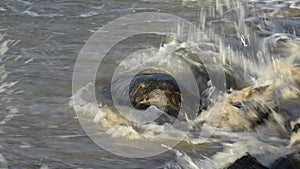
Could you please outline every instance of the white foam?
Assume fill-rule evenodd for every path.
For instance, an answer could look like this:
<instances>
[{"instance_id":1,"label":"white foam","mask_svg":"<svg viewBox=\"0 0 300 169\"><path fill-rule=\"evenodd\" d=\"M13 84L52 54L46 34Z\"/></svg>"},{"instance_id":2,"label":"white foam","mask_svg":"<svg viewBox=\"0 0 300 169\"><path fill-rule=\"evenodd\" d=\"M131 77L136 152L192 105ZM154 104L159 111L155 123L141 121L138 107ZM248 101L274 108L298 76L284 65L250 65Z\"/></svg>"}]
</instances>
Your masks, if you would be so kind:
<instances>
[{"instance_id":1,"label":"white foam","mask_svg":"<svg viewBox=\"0 0 300 169\"><path fill-rule=\"evenodd\" d=\"M162 146L165 147L169 149L170 150L174 151L176 156L173 160L167 163L163 166L164 168L165 169L202 169L202 166L201 168L196 164L192 158L183 152L180 151L169 147L164 145ZM207 169L209 169L208 167Z\"/></svg>"},{"instance_id":2,"label":"white foam","mask_svg":"<svg viewBox=\"0 0 300 169\"><path fill-rule=\"evenodd\" d=\"M0 154L0 168L5 169L9 168L8 167L8 163L5 158L4 158L2 154Z\"/></svg>"},{"instance_id":3,"label":"white foam","mask_svg":"<svg viewBox=\"0 0 300 169\"><path fill-rule=\"evenodd\" d=\"M23 14L34 17L47 17L51 18L55 17L64 16L62 14L58 14L52 13L53 14L50 13L46 14L38 13L34 11L27 10L23 12Z\"/></svg>"},{"instance_id":4,"label":"white foam","mask_svg":"<svg viewBox=\"0 0 300 169\"><path fill-rule=\"evenodd\" d=\"M11 102L12 98L12 94L14 94L14 90L13 88L17 83L17 81L13 82L8 80L9 74L6 69L5 61L7 58L6 53L9 49L9 47L17 44L17 42L15 41L9 40L5 40L4 36L0 34L0 93L1 95L0 100L2 101L1 105L4 111L1 112L4 114L1 114L3 118L0 122L0 126L5 124L16 116L20 116L19 111L16 105L6 105L6 104ZM8 168L8 163L2 154L0 154L0 168ZM2 130L1 133L5 133Z\"/></svg>"},{"instance_id":5,"label":"white foam","mask_svg":"<svg viewBox=\"0 0 300 169\"><path fill-rule=\"evenodd\" d=\"M94 11L90 11L90 12L82 14L78 17L80 17L84 18L93 16L98 15L98 13Z\"/></svg>"}]
</instances>

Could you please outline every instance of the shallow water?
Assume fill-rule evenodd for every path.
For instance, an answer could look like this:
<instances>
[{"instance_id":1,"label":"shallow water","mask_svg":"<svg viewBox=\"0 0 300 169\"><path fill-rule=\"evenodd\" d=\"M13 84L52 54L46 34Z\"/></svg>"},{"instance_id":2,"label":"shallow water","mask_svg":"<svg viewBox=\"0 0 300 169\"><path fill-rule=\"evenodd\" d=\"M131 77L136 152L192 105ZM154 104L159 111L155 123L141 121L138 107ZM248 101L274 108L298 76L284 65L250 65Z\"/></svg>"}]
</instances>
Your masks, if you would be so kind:
<instances>
[{"instance_id":1,"label":"shallow water","mask_svg":"<svg viewBox=\"0 0 300 169\"><path fill-rule=\"evenodd\" d=\"M297 55L298 38L300 34L299 6L293 1L252 1L248 3L248 7L237 11L245 14L245 19L235 27L225 23L236 22L240 18L227 5L220 13L212 12L217 8L215 1L178 1L166 0L162 1L152 0L138 1L134 0L120 1L111 1L107 0L86 2L74 0L59 0L54 2L46 0L1 0L0 5L0 33L4 35L3 46L7 46L8 50L5 55L1 55L0 66L4 65L6 69L0 69L0 77L4 74L8 74L6 78L0 78L0 90L2 84L8 83L14 85L10 87L4 87L4 92L0 96L1 103L0 108L1 121L0 128L0 163L2 168L39 168L43 167L54 168L125 168L129 169L142 168L160 168L165 166L187 168L211 168L223 166L222 161L226 164L226 155L218 154L212 157L214 153L225 149L223 143L232 144L233 158L239 157L244 151L251 150L256 151L254 147L260 144L265 147L264 151L255 153L265 156L262 152L271 153L288 151L285 147L289 141L288 137L281 138L276 136L265 139L263 132L258 134L261 138L257 140L257 133L231 132L218 131L211 144L196 144L197 139L190 136L190 143L184 142L175 148L187 154L182 154L176 150L152 157L140 159L132 159L118 156L107 152L97 145L88 137L79 124L76 113L70 105L70 99L72 95L72 76L75 63L81 49L90 36L102 26L122 16L142 12L161 12L173 14L186 19L200 26L214 39L212 32L227 35L223 42L232 46L232 53L242 49L242 55L230 54L233 66L238 65L235 70L237 78L243 83L241 88L254 83L249 77L256 78L265 76L272 77L259 70L265 70L267 65L272 62L274 58L287 57L291 55ZM102 82L100 88L108 85L110 77L116 65L126 56L145 47L158 47L170 39L157 35L140 35L134 36L115 46L108 54L104 66L99 69L98 80ZM268 53L251 57L260 49L255 37L266 37L268 44L272 46L276 35L281 36L286 35L291 36L293 40L288 44L284 43L272 48L272 52L280 54L273 57L267 57ZM248 39L245 43L241 43L241 34ZM203 157L211 157L213 165ZM246 61L240 62L239 57L247 58ZM243 145L244 140L248 140L249 144ZM246 25L251 27L250 31L245 29ZM251 46L248 48L242 48L245 44ZM7 40L14 40L6 45ZM213 44L219 45L217 39ZM260 64L252 64L253 60ZM232 4L231 7L235 9L236 5ZM202 24L205 17L206 24ZM296 44L295 48L289 44ZM269 163L267 158L264 163ZM234 29L238 29L239 35ZM0 51L6 51L2 47ZM255 69L252 65L258 65ZM221 137L225 139L217 139Z\"/></svg>"}]
</instances>

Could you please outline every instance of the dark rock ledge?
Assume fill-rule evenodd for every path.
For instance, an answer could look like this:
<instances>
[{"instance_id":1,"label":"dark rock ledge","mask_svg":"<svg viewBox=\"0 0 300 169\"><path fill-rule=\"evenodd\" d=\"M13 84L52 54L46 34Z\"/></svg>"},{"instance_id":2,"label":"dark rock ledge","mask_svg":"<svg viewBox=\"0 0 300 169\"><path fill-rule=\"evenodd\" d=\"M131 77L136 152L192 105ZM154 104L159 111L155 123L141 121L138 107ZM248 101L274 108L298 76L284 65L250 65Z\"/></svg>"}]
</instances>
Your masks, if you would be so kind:
<instances>
[{"instance_id":1,"label":"dark rock ledge","mask_svg":"<svg viewBox=\"0 0 300 169\"><path fill-rule=\"evenodd\" d=\"M242 157L236 160L234 163L227 167L227 169L296 169L300 169L300 151L286 155L283 156L274 161L271 165L270 168L267 167L262 165L257 159L249 154L249 153Z\"/></svg>"}]
</instances>

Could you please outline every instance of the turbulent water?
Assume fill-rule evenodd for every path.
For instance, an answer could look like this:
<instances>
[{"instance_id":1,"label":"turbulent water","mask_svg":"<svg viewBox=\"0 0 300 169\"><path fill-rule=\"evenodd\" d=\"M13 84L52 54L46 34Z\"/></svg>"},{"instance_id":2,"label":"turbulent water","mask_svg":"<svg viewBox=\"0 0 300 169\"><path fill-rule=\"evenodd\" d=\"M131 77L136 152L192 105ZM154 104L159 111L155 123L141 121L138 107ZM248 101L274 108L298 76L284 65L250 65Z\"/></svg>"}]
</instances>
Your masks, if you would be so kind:
<instances>
[{"instance_id":1,"label":"turbulent water","mask_svg":"<svg viewBox=\"0 0 300 169\"><path fill-rule=\"evenodd\" d=\"M297 134L291 132L290 122L299 119L300 101L300 38L300 12L299 1L246 1L206 1L194 0L174 1L170 0L158 1L154 0L136 1L72 1L4 0L0 2L0 44L0 115L0 168L155 168L180 168L184 169L217 168L224 168L248 152L258 159L260 163L269 167L278 157L299 150L297 143L300 138ZM221 71L213 72L227 75L227 90L218 93L219 97L227 100L213 100L207 109L198 116L176 124L181 130L171 128L169 123L164 124L131 122L114 109L112 100L100 94L111 82L112 76L117 67L123 74L115 79L126 78L132 72L138 68L138 64L146 60L156 61L156 67L172 69L172 73L183 79L186 72L184 67L179 66L182 62L191 67L199 67L199 56L217 59L222 66ZM195 32L189 30L189 38L185 41L181 42L154 32L150 34L132 36L115 45L107 54L97 74L96 83L92 82L72 94L72 76L75 63L81 49L90 36L106 24L122 16L142 12L160 12L173 14L188 20L200 28L202 38L196 42L190 40ZM266 104L269 117L260 124L255 123L261 117L250 109L249 114L243 114L240 109L232 103ZM147 152L155 151L158 144L157 151L166 150L165 153L146 158L134 159L118 156L106 151L119 152L120 148L129 154L139 154L147 156ZM86 126L93 126L92 142L80 126L78 120L86 119ZM203 79L196 82L208 86L202 93L211 94L216 90L212 83L204 84ZM93 142L95 137L109 144L101 148ZM164 113L154 107L150 107L144 113ZM118 93L125 87L126 83L114 83ZM214 133L204 142L202 133L209 132L213 129ZM97 104L88 99L96 90ZM146 146L139 147L133 143L150 143ZM126 62L124 58L130 55L133 59ZM173 148L179 138L183 140ZM174 30L180 30L182 25L178 25ZM215 117L219 117L217 122L211 122ZM215 63L205 65L214 68ZM123 105L125 111L131 110ZM186 83L185 88L191 87ZM185 132L191 130L189 134Z\"/></svg>"}]
</instances>

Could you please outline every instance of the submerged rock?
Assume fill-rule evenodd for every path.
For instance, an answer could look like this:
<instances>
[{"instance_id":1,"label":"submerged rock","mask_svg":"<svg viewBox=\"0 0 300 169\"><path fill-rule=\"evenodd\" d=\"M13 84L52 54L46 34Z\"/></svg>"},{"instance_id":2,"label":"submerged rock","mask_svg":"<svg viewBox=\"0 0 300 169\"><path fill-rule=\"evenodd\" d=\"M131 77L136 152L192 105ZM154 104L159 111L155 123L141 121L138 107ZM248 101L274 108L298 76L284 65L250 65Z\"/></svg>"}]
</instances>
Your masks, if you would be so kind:
<instances>
[{"instance_id":1,"label":"submerged rock","mask_svg":"<svg viewBox=\"0 0 300 169\"><path fill-rule=\"evenodd\" d=\"M246 155L238 159L232 164L228 167L226 168L229 169L269 169L261 164L260 163L257 159L249 154L246 154Z\"/></svg>"},{"instance_id":2,"label":"submerged rock","mask_svg":"<svg viewBox=\"0 0 300 169\"><path fill-rule=\"evenodd\" d=\"M250 100L241 103L241 107L240 108L241 112L245 118L246 119L250 122L251 122L253 126L260 124L264 122L264 120L267 120L272 111L272 107L271 107L266 103L262 103L254 100Z\"/></svg>"},{"instance_id":3,"label":"submerged rock","mask_svg":"<svg viewBox=\"0 0 300 169\"><path fill-rule=\"evenodd\" d=\"M300 152L295 152L297 153L293 153L288 155L283 156L278 159L271 165L270 169L299 169L300 167Z\"/></svg>"}]
</instances>

